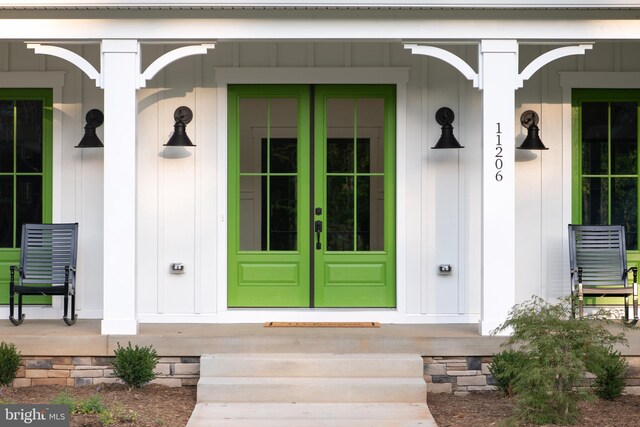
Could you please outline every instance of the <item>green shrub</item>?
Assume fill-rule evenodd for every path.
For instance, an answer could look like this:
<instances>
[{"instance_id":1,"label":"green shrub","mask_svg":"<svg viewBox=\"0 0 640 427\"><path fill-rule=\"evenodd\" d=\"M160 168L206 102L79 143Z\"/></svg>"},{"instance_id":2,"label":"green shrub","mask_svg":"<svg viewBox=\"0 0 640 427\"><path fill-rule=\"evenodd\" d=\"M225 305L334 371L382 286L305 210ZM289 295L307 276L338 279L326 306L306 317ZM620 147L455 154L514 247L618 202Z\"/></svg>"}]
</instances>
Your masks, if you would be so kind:
<instances>
[{"instance_id":1,"label":"green shrub","mask_svg":"<svg viewBox=\"0 0 640 427\"><path fill-rule=\"evenodd\" d=\"M613 345L626 342L623 331L615 336L605 327L608 323L599 316L584 320L572 318L570 299L566 299L557 304L551 304L538 297L533 299L513 307L507 319L494 333L512 331L511 335L504 344L508 346L517 345L519 351L527 356L527 368L514 373L512 384L513 391L516 396L516 413L519 418L541 424L569 424L575 421L577 416L577 402L590 397L577 389L580 380L584 378L590 356L595 353L613 352Z\"/></svg>"},{"instance_id":2,"label":"green shrub","mask_svg":"<svg viewBox=\"0 0 640 427\"><path fill-rule=\"evenodd\" d=\"M17 350L14 344L10 343L0 342L0 385L6 386L11 384L16 377L21 363L21 354Z\"/></svg>"},{"instance_id":3,"label":"green shrub","mask_svg":"<svg viewBox=\"0 0 640 427\"><path fill-rule=\"evenodd\" d=\"M51 404L56 404L65 405L69 407L69 412L74 414L76 405L76 401L68 392L64 391L60 393L49 402Z\"/></svg>"},{"instance_id":4,"label":"green shrub","mask_svg":"<svg viewBox=\"0 0 640 427\"><path fill-rule=\"evenodd\" d=\"M514 382L516 375L524 369L527 369L527 365L529 362L527 355L523 352L511 350L505 350L500 353L494 355L489 368L495 383L495 385L505 396L512 397L514 392L513 391Z\"/></svg>"},{"instance_id":5,"label":"green shrub","mask_svg":"<svg viewBox=\"0 0 640 427\"><path fill-rule=\"evenodd\" d=\"M121 347L118 342L118 347L115 351L115 358L113 362L115 376L120 379L131 388L136 387L140 387L156 378L158 373L153 372L158 362L159 358L155 350L151 347L132 347L130 341L127 347Z\"/></svg>"},{"instance_id":6,"label":"green shrub","mask_svg":"<svg viewBox=\"0 0 640 427\"><path fill-rule=\"evenodd\" d=\"M591 353L587 362L587 370L596 376L593 386L596 395L602 399L613 400L621 396L625 385L624 377L628 366L627 362L618 351L595 351Z\"/></svg>"},{"instance_id":7,"label":"green shrub","mask_svg":"<svg viewBox=\"0 0 640 427\"><path fill-rule=\"evenodd\" d=\"M67 405L71 414L95 414L100 422L100 425L107 426L115 424L116 422L117 415L104 404L100 395L96 394L92 395L85 399L79 399L75 398L66 392L61 392L49 403ZM134 415L133 411L129 411ZM134 422L132 421L124 421L127 422ZM130 415L128 419L132 418Z\"/></svg>"}]
</instances>

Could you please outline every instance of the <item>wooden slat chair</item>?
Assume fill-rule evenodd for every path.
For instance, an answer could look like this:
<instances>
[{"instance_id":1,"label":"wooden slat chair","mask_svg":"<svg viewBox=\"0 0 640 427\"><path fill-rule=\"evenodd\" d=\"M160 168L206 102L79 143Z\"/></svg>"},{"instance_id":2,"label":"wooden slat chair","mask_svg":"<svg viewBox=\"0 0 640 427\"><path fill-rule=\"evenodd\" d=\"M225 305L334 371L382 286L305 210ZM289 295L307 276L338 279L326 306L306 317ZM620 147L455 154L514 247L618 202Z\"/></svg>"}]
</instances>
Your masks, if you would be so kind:
<instances>
[{"instance_id":1,"label":"wooden slat chair","mask_svg":"<svg viewBox=\"0 0 640 427\"><path fill-rule=\"evenodd\" d=\"M10 266L10 321L17 326L21 324L25 316L22 311L23 296L36 295L58 295L64 297L64 314L63 319L67 325L72 326L75 322L77 317L75 313L75 280L77 251L78 223L73 224L23 224L22 229L20 266ZM14 294L18 294L18 318L14 317ZM15 283L16 269L18 269L18 284ZM71 303L70 315L68 315L69 298Z\"/></svg>"},{"instance_id":2,"label":"wooden slat chair","mask_svg":"<svg viewBox=\"0 0 640 427\"><path fill-rule=\"evenodd\" d=\"M584 313L584 296L603 297L619 297L624 299L625 313L625 321L629 322L629 299L632 299L634 318L632 322L634 325L638 320L638 300L637 267L627 268L624 228L620 225L569 225L569 245L573 308L575 317L575 306L577 302L580 318ZM633 284L629 285L628 274L631 270L633 274Z\"/></svg>"}]
</instances>

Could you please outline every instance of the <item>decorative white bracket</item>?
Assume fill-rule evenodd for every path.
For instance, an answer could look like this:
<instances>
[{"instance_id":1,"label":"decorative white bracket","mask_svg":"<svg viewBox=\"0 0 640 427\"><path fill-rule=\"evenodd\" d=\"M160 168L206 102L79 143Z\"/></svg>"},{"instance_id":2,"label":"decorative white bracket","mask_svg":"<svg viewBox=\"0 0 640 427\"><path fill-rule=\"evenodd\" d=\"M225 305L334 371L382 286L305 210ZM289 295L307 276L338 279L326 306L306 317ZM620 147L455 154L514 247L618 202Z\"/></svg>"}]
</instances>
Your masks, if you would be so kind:
<instances>
[{"instance_id":1,"label":"decorative white bracket","mask_svg":"<svg viewBox=\"0 0 640 427\"><path fill-rule=\"evenodd\" d=\"M450 64L464 75L467 79L472 81L474 87L479 89L479 75L466 62L454 54L446 50L437 47L414 44L404 44L405 49L410 49L413 54L429 56L440 59Z\"/></svg>"},{"instance_id":2,"label":"decorative white bracket","mask_svg":"<svg viewBox=\"0 0 640 427\"><path fill-rule=\"evenodd\" d=\"M102 78L100 73L84 58L72 51L57 46L37 44L38 43L27 43L27 49L34 49L34 54L41 54L53 56L63 59L73 64L83 71L88 77L96 81L96 86L101 87L102 85Z\"/></svg>"},{"instance_id":3,"label":"decorative white bracket","mask_svg":"<svg viewBox=\"0 0 640 427\"><path fill-rule=\"evenodd\" d=\"M518 88L523 87L525 81L529 79L532 75L544 66L557 59L574 55L581 55L593 48L593 44L582 44L575 46L567 46L554 49L543 54L534 60L528 65L524 69L521 73L518 74L516 83Z\"/></svg>"},{"instance_id":4,"label":"decorative white bracket","mask_svg":"<svg viewBox=\"0 0 640 427\"><path fill-rule=\"evenodd\" d=\"M522 72L516 75L516 89L523 87L525 81L527 80L540 69L554 60L573 55L582 55L588 50L593 48L593 43L587 43L574 46L567 46L554 49L541 55L524 68ZM473 82L473 87L482 89L479 74L474 71L466 62L454 54L446 50L437 47L414 44L406 44L403 46L414 54L429 56L440 59L448 63L462 73L465 77ZM480 54L480 62L483 61Z\"/></svg>"},{"instance_id":5,"label":"decorative white bracket","mask_svg":"<svg viewBox=\"0 0 640 427\"><path fill-rule=\"evenodd\" d=\"M148 67L143 73L141 73L138 79L138 88L146 86L146 81L152 79L158 72L171 63L177 60L188 56L206 54L209 49L214 49L216 44L202 44L200 45L195 45L178 48L164 54L158 58L151 64Z\"/></svg>"},{"instance_id":6,"label":"decorative white bracket","mask_svg":"<svg viewBox=\"0 0 640 427\"><path fill-rule=\"evenodd\" d=\"M146 86L146 81L151 79L166 66L179 59L189 56L202 54L206 54L209 49L215 49L215 44L209 43L178 48L164 54L158 58L142 73L137 76L137 85L136 89ZM79 55L67 49L56 46L33 43L28 43L26 48L34 49L34 53L54 56L66 60L79 68L90 78L96 81L96 86L103 88L102 74L85 59Z\"/></svg>"}]
</instances>

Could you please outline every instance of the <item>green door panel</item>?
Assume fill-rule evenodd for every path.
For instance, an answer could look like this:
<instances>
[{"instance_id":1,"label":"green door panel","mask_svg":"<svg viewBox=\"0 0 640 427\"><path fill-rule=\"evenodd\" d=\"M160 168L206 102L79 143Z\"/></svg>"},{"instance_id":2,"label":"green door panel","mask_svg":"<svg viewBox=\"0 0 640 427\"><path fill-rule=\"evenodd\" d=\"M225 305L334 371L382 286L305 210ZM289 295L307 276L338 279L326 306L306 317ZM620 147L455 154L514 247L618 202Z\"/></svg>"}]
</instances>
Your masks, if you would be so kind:
<instances>
[{"instance_id":1,"label":"green door panel","mask_svg":"<svg viewBox=\"0 0 640 427\"><path fill-rule=\"evenodd\" d=\"M20 251L21 227L24 222L34 223L51 222L52 216L52 89L0 89L0 304L7 304L9 299L10 266L19 264ZM24 299L24 304L49 304L52 297L36 296L29 296Z\"/></svg>"},{"instance_id":2,"label":"green door panel","mask_svg":"<svg viewBox=\"0 0 640 427\"><path fill-rule=\"evenodd\" d=\"M228 87L229 116L228 307L395 307L395 87L390 85L324 85L320 86L286 85L232 85ZM323 228L316 233L316 223Z\"/></svg>"},{"instance_id":3,"label":"green door panel","mask_svg":"<svg viewBox=\"0 0 640 427\"><path fill-rule=\"evenodd\" d=\"M314 297L315 307L396 307L395 270L395 87L390 85L326 85L317 87L315 93L315 126L314 187L315 206L320 208L322 213L315 215L315 221L322 221L321 248L314 251L315 276Z\"/></svg>"},{"instance_id":4,"label":"green door panel","mask_svg":"<svg viewBox=\"0 0 640 427\"><path fill-rule=\"evenodd\" d=\"M271 86L237 85L228 88L229 125L228 184L229 193L228 212L228 307L307 307L309 303L309 262L310 234L308 229L309 207L309 192L303 189L310 185L309 168L303 166L309 160L309 86Z\"/></svg>"}]
</instances>

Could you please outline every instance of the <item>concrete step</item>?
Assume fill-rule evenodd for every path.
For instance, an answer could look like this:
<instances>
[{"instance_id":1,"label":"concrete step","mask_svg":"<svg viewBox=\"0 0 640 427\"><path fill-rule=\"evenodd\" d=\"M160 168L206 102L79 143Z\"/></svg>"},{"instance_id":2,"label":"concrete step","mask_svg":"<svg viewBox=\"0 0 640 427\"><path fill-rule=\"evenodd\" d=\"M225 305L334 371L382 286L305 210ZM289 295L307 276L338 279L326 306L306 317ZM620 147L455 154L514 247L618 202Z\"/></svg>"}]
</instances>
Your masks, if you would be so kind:
<instances>
[{"instance_id":1,"label":"concrete step","mask_svg":"<svg viewBox=\"0 0 640 427\"><path fill-rule=\"evenodd\" d=\"M221 403L240 402L279 402L283 403L298 402L308 402L312 403L331 402L361 403L368 402L421 403L426 401L426 383L422 376L415 378L331 378L309 377L201 377L198 383L197 402L217 402Z\"/></svg>"},{"instance_id":2,"label":"concrete step","mask_svg":"<svg viewBox=\"0 0 640 427\"><path fill-rule=\"evenodd\" d=\"M423 360L419 355L399 354L298 354L206 354L201 357L200 373L201 377L227 377L240 376L263 377L341 377L423 377Z\"/></svg>"},{"instance_id":3,"label":"concrete step","mask_svg":"<svg viewBox=\"0 0 640 427\"><path fill-rule=\"evenodd\" d=\"M425 403L415 404L359 404L337 403L290 404L284 403L238 403L230 404L198 403L186 427L234 426L287 427L321 427L411 427L415 426L430 427L437 427Z\"/></svg>"}]
</instances>

